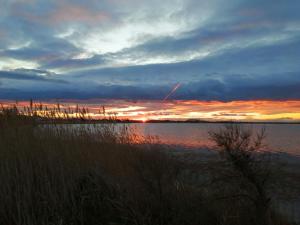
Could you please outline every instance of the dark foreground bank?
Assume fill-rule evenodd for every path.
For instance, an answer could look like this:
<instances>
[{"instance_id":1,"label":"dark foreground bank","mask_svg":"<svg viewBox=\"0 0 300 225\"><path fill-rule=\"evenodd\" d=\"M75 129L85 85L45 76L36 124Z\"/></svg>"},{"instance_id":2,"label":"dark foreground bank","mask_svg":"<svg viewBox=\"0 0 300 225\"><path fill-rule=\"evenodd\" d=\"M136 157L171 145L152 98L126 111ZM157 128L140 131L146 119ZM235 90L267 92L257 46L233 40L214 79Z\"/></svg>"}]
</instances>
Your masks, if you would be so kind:
<instances>
[{"instance_id":1,"label":"dark foreground bank","mask_svg":"<svg viewBox=\"0 0 300 225\"><path fill-rule=\"evenodd\" d=\"M54 123L49 126L40 126L34 116L22 116L15 110L3 110L0 114L0 224L21 225L72 225L123 224L154 225L194 225L198 224L213 225L253 225L282 225L291 224L295 222L279 210L276 204L277 200L287 193L291 195L299 186L293 185L300 175L283 167L268 154L256 152L263 147L264 134L252 134L239 126L233 125L228 126L216 133L211 133L210 136L215 142L220 154L201 154L172 152L149 137L142 140L126 127L117 130L113 124L105 124L91 128L86 127L72 129L67 126L60 126Z\"/></svg>"}]
</instances>

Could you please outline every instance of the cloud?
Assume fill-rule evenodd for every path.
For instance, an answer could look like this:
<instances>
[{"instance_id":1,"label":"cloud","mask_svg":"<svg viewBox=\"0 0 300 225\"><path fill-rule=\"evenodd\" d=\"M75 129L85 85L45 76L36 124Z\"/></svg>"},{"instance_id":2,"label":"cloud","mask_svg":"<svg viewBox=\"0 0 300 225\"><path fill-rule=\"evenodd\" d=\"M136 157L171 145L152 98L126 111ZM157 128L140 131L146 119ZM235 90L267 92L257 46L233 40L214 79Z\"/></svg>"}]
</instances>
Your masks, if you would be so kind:
<instances>
[{"instance_id":1,"label":"cloud","mask_svg":"<svg viewBox=\"0 0 300 225\"><path fill-rule=\"evenodd\" d=\"M174 98L179 99L215 100L229 101L238 100L249 100L262 99L277 100L298 99L300 98L299 89L300 85L299 72L298 73L284 74L273 74L262 76L262 79L259 81L250 76L247 78L238 74L232 75L227 75L225 80L213 79L209 78L201 82L195 83L190 83L180 88L182 89L175 93ZM288 79L283 83L279 84L278 81L283 76L287 76Z\"/></svg>"},{"instance_id":2,"label":"cloud","mask_svg":"<svg viewBox=\"0 0 300 225\"><path fill-rule=\"evenodd\" d=\"M32 9L40 10L45 7L38 8L31 5L28 8L28 4L13 4L12 8L12 16L20 17L25 20L31 22L35 24L42 24L46 25L55 26L59 25L62 23L72 24L80 22L80 23L95 24L109 20L109 14L105 12L98 11L91 8L88 8L86 4L79 4L61 1L57 1L56 3L48 5L46 12L44 14L38 13L32 13Z\"/></svg>"},{"instance_id":3,"label":"cloud","mask_svg":"<svg viewBox=\"0 0 300 225\"><path fill-rule=\"evenodd\" d=\"M24 60L30 60L38 63L42 65L57 60L63 60L76 55L80 53L80 50L65 40L54 37L45 37L36 37L36 40L34 42L30 42L25 46L17 47L4 50L0 51L0 54L4 57L17 59Z\"/></svg>"},{"instance_id":4,"label":"cloud","mask_svg":"<svg viewBox=\"0 0 300 225\"><path fill-rule=\"evenodd\" d=\"M15 69L17 70L7 71L0 71L0 77L1 79L16 80L25 80L40 81L54 83L68 83L64 80L60 79L54 76L56 75L47 71L32 69Z\"/></svg>"},{"instance_id":5,"label":"cloud","mask_svg":"<svg viewBox=\"0 0 300 225\"><path fill-rule=\"evenodd\" d=\"M173 98L184 99L228 100L235 99L279 99L298 98L297 88L299 83L300 33L299 27L300 15L297 10L300 6L300 2L294 1L288 4L281 0L275 2L270 0L261 1L229 0L225 3L220 0L205 1L183 0L150 1L142 0L104 0L100 2L92 0L30 1L8 0L0 7L0 77L2 84L2 97L11 98L25 95L40 98L50 98L64 96L82 98L105 97L109 98L162 99L174 84L181 82L183 86L174 94Z\"/></svg>"},{"instance_id":6,"label":"cloud","mask_svg":"<svg viewBox=\"0 0 300 225\"><path fill-rule=\"evenodd\" d=\"M172 95L170 99L193 100L193 99L210 101L215 100L227 101L238 100L249 100L262 99L277 100L300 99L299 89L300 83L299 73L284 74L288 79L283 83L278 83L283 74L273 74L262 76L260 82L249 75L247 78L238 74L226 75L226 79L217 74L213 76L209 74L200 81L196 82L183 83L178 90ZM121 99L149 99L161 100L169 93L173 86L169 84L156 84L151 85L147 84L137 85L123 85L125 84L113 85L109 84L103 85L102 84L83 81L79 82L74 82L68 81L71 83L60 83L65 87L62 89L46 86L46 88L32 90L23 86L20 90L13 94L14 97L21 98L25 96L31 97L36 96L43 99L60 98L72 98L81 99L98 98ZM9 96L2 94L1 98L8 98ZM14 79L24 79L25 75L20 78L18 77ZM30 77L26 79L37 79Z\"/></svg>"},{"instance_id":7,"label":"cloud","mask_svg":"<svg viewBox=\"0 0 300 225\"><path fill-rule=\"evenodd\" d=\"M289 79L297 79L297 74L295 77L284 75L293 72L299 72L298 58L300 58L300 54L298 50L300 47L300 42L297 40L291 40L287 42L278 43L261 47L254 46L252 47L227 50L203 59L187 61L188 62L169 63L119 67L115 68L89 69L69 74L75 79L90 80L102 83L128 83L134 85L153 84L170 84L180 82L185 83L201 81L207 77L216 77L220 80L232 79L232 74L239 74L235 77L240 77L239 83L244 79L248 81L249 76L253 80L257 81L258 84L268 77L270 77L269 82L273 80L271 75L280 73L284 76L277 76L277 82L282 83L292 81Z\"/></svg>"},{"instance_id":8,"label":"cloud","mask_svg":"<svg viewBox=\"0 0 300 225\"><path fill-rule=\"evenodd\" d=\"M94 56L89 58L76 58L56 59L50 62L46 63L42 65L42 68L46 69L50 69L69 70L75 70L76 68L81 69L87 68L98 67L102 65L105 65L106 61L107 60L103 57L99 55ZM77 56L80 57L80 55Z\"/></svg>"},{"instance_id":9,"label":"cloud","mask_svg":"<svg viewBox=\"0 0 300 225\"><path fill-rule=\"evenodd\" d=\"M104 22L109 19L109 14L105 12L97 11L90 10L86 8L84 4L80 5L72 5L64 4L66 5L61 5L58 9L51 14L50 15L47 21L54 25L61 23L70 23L83 22L96 24L99 23Z\"/></svg>"}]
</instances>

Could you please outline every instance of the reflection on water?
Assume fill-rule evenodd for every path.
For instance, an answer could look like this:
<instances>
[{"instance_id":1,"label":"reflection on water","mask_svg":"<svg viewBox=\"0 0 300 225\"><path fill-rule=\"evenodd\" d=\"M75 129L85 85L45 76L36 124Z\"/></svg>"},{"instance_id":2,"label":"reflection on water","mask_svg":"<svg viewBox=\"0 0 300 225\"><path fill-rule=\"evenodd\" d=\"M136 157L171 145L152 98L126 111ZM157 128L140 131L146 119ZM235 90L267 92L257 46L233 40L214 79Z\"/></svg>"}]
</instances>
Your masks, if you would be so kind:
<instances>
[{"instance_id":1,"label":"reflection on water","mask_svg":"<svg viewBox=\"0 0 300 225\"><path fill-rule=\"evenodd\" d=\"M205 123L201 124L177 123L142 123L140 124L130 124L138 134L145 136L150 135L158 136L160 141L167 144L174 145L182 145L188 147L210 147L214 144L209 140L208 131L216 131L222 127L222 124ZM300 155L300 125L296 124L268 124L264 125L258 124L247 124L246 127L250 128L254 131L260 131L261 128L266 128L267 136L266 141L267 147L273 151L280 151L298 155Z\"/></svg>"}]
</instances>

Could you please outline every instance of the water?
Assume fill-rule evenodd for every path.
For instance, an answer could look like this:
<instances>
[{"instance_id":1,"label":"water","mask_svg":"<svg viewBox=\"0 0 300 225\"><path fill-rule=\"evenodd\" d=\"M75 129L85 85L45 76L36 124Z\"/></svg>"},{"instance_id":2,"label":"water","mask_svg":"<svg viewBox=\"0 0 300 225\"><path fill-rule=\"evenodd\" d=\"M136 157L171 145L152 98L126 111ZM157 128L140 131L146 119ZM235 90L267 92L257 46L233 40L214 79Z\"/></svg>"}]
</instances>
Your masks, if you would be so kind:
<instances>
[{"instance_id":1,"label":"water","mask_svg":"<svg viewBox=\"0 0 300 225\"><path fill-rule=\"evenodd\" d=\"M184 146L190 148L194 148L211 147L214 145L209 139L208 131L216 131L225 125L221 124L205 123L201 124L197 123L142 123L139 124L130 124L130 126L134 128L137 133L144 136L150 135L158 137L161 142L166 144L173 145L177 145ZM284 152L289 153L295 155L300 155L300 124L268 124L264 125L260 124L247 124L246 127L251 129L255 132L259 132L262 128L266 128L266 134L267 136L265 142L270 150Z\"/></svg>"}]
</instances>

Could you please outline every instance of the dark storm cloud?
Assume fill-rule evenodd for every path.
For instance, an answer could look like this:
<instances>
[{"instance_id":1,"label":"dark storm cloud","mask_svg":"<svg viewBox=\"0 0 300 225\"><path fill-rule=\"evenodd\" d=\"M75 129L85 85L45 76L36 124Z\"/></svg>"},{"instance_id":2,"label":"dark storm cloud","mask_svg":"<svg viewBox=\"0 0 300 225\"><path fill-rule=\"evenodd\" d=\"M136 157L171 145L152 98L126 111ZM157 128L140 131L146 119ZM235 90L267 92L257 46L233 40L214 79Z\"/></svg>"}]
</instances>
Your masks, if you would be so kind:
<instances>
[{"instance_id":1,"label":"dark storm cloud","mask_svg":"<svg viewBox=\"0 0 300 225\"><path fill-rule=\"evenodd\" d=\"M174 98L183 99L216 100L228 101L235 100L244 100L267 99L275 99L279 100L294 99L300 98L299 88L300 86L300 82L299 73L292 73L288 74L276 74L264 75L261 80L258 81L251 76L246 77L238 74L230 75L226 75L226 80L221 79L217 76L214 78L208 78L200 82L190 83L184 85L175 93ZM287 80L283 83L280 83L282 76L286 76Z\"/></svg>"},{"instance_id":2,"label":"dark storm cloud","mask_svg":"<svg viewBox=\"0 0 300 225\"><path fill-rule=\"evenodd\" d=\"M182 85L169 99L180 99L184 100L188 99L205 100L215 100L228 101L237 100L274 99L279 100L296 99L300 98L299 88L300 86L300 82L293 84L285 84L281 85L275 84L263 84L259 86L254 86L255 83L246 84L246 83L227 86L223 83L217 80L211 80L207 80L202 82ZM37 96L41 99L58 98L75 98L79 99L100 98L139 99L150 99L163 100L165 96L169 93L172 88L170 85L161 86L141 86L143 87L118 85L108 86L105 85L84 89L77 90L73 88L62 89L55 91L35 90L13 89L9 90L0 86L0 97L3 98L15 97L12 99L27 99L33 96Z\"/></svg>"},{"instance_id":3,"label":"dark storm cloud","mask_svg":"<svg viewBox=\"0 0 300 225\"><path fill-rule=\"evenodd\" d=\"M24 80L41 81L53 83L67 83L65 80L59 79L54 75L51 73L47 71L31 69L30 70L26 69L15 69L17 70L7 71L0 71L0 79L17 80Z\"/></svg>"},{"instance_id":4,"label":"dark storm cloud","mask_svg":"<svg viewBox=\"0 0 300 225\"><path fill-rule=\"evenodd\" d=\"M43 65L42 68L48 69L52 69L54 68L59 69L57 68L67 69L71 69L88 67L97 66L104 64L107 61L102 56L98 55L97 55L87 59L57 59Z\"/></svg>"}]
</instances>

